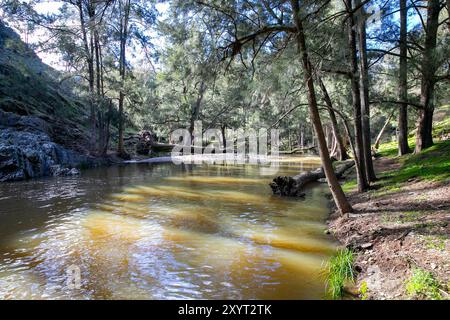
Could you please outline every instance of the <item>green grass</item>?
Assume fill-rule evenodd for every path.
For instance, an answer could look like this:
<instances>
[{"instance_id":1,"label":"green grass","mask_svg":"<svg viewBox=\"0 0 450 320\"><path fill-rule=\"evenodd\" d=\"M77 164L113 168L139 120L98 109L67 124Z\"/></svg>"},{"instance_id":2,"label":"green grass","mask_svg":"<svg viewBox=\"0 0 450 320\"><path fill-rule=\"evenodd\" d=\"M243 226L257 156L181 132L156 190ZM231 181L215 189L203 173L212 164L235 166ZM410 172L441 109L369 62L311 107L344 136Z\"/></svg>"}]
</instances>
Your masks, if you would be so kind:
<instances>
[{"instance_id":1,"label":"green grass","mask_svg":"<svg viewBox=\"0 0 450 320\"><path fill-rule=\"evenodd\" d=\"M350 180L346 182L342 185L343 191L347 193L356 190L357 186L357 182L354 178L354 180Z\"/></svg>"},{"instance_id":2,"label":"green grass","mask_svg":"<svg viewBox=\"0 0 450 320\"><path fill-rule=\"evenodd\" d=\"M414 222L418 221L421 218L426 215L426 213L421 211L406 211L408 212L403 212L400 214L396 214L384 213L381 218L384 223L392 223L402 224Z\"/></svg>"},{"instance_id":3,"label":"green grass","mask_svg":"<svg viewBox=\"0 0 450 320\"><path fill-rule=\"evenodd\" d=\"M440 251L444 251L445 249L445 240L448 239L444 236L425 236L424 239L426 246L428 249L432 249Z\"/></svg>"},{"instance_id":4,"label":"green grass","mask_svg":"<svg viewBox=\"0 0 450 320\"><path fill-rule=\"evenodd\" d=\"M442 296L439 289L440 285L433 275L432 273L426 271L419 268L415 268L411 277L406 283L406 290L409 296L415 298L424 298L432 300L442 300Z\"/></svg>"},{"instance_id":5,"label":"green grass","mask_svg":"<svg viewBox=\"0 0 450 320\"><path fill-rule=\"evenodd\" d=\"M436 142L442 136L450 134L450 116L448 116L441 121L434 123L433 128L433 136ZM379 155L383 157L394 157L398 156L398 141L393 141L391 142L387 142L380 145L378 151ZM408 138L408 144L413 151L415 147L415 134L410 134ZM446 106L439 108L440 112L445 112L446 108L450 110L450 106Z\"/></svg>"},{"instance_id":6,"label":"green grass","mask_svg":"<svg viewBox=\"0 0 450 320\"><path fill-rule=\"evenodd\" d=\"M379 174L379 178L383 178L381 188L371 191L372 195L376 197L380 197L389 194L401 191L403 184L413 180L444 182L450 181L450 140L446 140L435 144L435 145L423 151L419 154L412 154L399 158L402 167L398 170ZM350 180L343 184L343 188L344 192L351 192L356 190L356 180ZM392 144L384 144L385 154L392 153L387 146Z\"/></svg>"},{"instance_id":7,"label":"green grass","mask_svg":"<svg viewBox=\"0 0 450 320\"><path fill-rule=\"evenodd\" d=\"M400 160L402 167L398 170L386 174L386 178L388 178L391 185L394 184L404 183L411 179L415 179L431 181L447 181L450 177L450 140L437 143L433 146L416 155L409 155L404 157Z\"/></svg>"},{"instance_id":8,"label":"green grass","mask_svg":"<svg viewBox=\"0 0 450 320\"><path fill-rule=\"evenodd\" d=\"M450 117L447 117L447 118L435 124L434 127L433 131L435 137L439 137L450 134ZM449 108L450 110L450 106L448 106Z\"/></svg>"},{"instance_id":9,"label":"green grass","mask_svg":"<svg viewBox=\"0 0 450 320\"><path fill-rule=\"evenodd\" d=\"M331 258L326 267L324 272L326 278L327 292L329 296L333 299L339 299L343 297L345 285L349 283L354 281L353 264L354 260L354 256L352 251L348 249L342 249L337 252L335 256Z\"/></svg>"},{"instance_id":10,"label":"green grass","mask_svg":"<svg viewBox=\"0 0 450 320\"><path fill-rule=\"evenodd\" d=\"M393 141L391 142L387 142L380 145L378 150L378 154L383 157L395 157L399 154L398 147L398 143L397 141ZM412 151L415 147L415 136L410 136L408 139L408 143Z\"/></svg>"}]
</instances>

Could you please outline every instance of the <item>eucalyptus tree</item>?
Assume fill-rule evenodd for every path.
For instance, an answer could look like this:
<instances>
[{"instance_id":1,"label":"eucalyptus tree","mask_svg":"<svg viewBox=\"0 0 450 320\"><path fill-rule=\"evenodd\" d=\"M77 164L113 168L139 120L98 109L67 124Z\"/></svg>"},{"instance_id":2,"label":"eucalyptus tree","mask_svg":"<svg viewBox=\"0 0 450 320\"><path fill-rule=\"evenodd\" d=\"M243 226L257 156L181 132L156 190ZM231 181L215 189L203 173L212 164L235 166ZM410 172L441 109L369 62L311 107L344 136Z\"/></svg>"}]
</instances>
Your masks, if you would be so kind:
<instances>
[{"instance_id":1,"label":"eucalyptus tree","mask_svg":"<svg viewBox=\"0 0 450 320\"><path fill-rule=\"evenodd\" d=\"M362 115L360 85L360 81L358 69L357 35L356 31L357 27L352 0L345 0L346 9L348 13L347 22L347 33L350 58L350 77L352 86L352 95L353 107L356 154L354 155L356 164L358 192L365 192L369 186L368 179L366 173L366 166L364 149L363 144L363 132Z\"/></svg>"}]
</instances>

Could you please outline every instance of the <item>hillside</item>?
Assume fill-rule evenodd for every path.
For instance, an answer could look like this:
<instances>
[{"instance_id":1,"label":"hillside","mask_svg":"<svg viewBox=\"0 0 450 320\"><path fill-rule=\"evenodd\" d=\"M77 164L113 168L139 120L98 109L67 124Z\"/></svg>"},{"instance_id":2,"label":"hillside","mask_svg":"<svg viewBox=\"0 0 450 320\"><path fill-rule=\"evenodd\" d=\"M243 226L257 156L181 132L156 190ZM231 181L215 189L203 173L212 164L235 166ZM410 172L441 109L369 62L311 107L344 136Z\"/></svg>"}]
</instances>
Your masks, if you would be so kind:
<instances>
[{"instance_id":1,"label":"hillside","mask_svg":"<svg viewBox=\"0 0 450 320\"><path fill-rule=\"evenodd\" d=\"M66 87L60 85L58 79L59 73L42 62L38 57L20 38L14 31L0 22L0 181L14 181L38 177L64 174L77 172L73 168L81 166L91 165L95 162L94 158L88 156L87 128L78 124L87 123L88 118L87 109L81 100Z\"/></svg>"}]
</instances>

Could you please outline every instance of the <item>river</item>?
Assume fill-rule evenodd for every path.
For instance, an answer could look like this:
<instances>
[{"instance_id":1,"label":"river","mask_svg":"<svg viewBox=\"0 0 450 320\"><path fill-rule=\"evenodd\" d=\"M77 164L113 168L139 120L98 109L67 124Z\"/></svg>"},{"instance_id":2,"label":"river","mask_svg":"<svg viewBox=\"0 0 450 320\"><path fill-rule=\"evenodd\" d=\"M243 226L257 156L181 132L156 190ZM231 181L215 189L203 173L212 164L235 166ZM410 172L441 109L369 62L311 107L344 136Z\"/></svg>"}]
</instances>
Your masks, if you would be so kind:
<instances>
[{"instance_id":1,"label":"river","mask_svg":"<svg viewBox=\"0 0 450 320\"><path fill-rule=\"evenodd\" d=\"M273 177L262 175L257 165L176 165L169 163L135 164L83 171L80 177L43 179L24 182L0 184L0 298L6 299L324 299L325 286L321 269L335 249L334 241L324 233L327 214L326 186L320 184L308 191L306 200L280 198L272 195L268 185ZM291 157L281 159L279 175L290 175L319 166L319 159L310 157Z\"/></svg>"}]
</instances>

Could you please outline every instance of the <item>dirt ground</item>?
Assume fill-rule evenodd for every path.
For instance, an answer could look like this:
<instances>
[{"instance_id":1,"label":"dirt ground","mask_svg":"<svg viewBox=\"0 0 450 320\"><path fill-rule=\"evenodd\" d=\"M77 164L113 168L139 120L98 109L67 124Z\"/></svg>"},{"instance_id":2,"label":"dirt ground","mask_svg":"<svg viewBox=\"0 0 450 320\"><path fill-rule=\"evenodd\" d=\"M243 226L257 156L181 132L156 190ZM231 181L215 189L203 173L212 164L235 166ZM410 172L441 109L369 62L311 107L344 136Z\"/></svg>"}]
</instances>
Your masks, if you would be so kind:
<instances>
[{"instance_id":1,"label":"dirt ground","mask_svg":"<svg viewBox=\"0 0 450 320\"><path fill-rule=\"evenodd\" d=\"M387 299L412 299L407 293L405 283L411 276L413 268L418 267L432 273L439 282L445 286L450 285L450 183L439 183L411 180L401 186L399 191L388 193L369 192L364 194L351 194L349 198L356 212L348 217L341 217L335 212L329 220L330 232L345 246L351 248L356 252L355 267L357 274L356 285L349 290L357 297L360 286L365 282L367 286L367 298L380 300ZM382 158L375 161L376 172L392 171L400 167L395 159ZM383 185L383 179L374 184L375 190ZM442 298L450 298L447 292L442 290Z\"/></svg>"}]
</instances>

